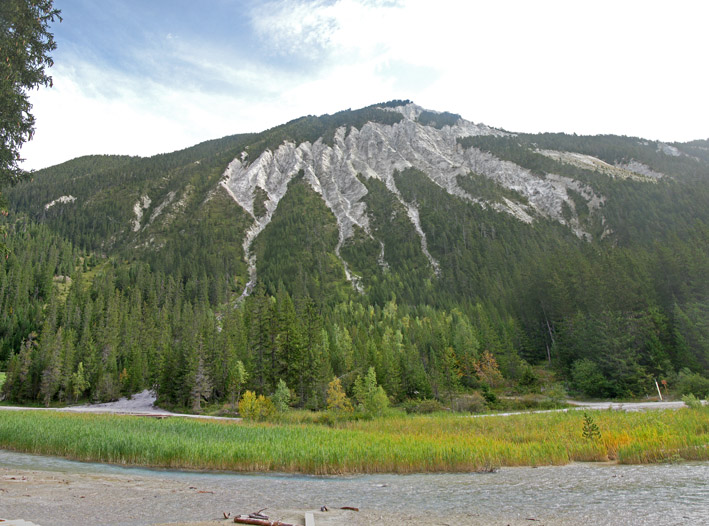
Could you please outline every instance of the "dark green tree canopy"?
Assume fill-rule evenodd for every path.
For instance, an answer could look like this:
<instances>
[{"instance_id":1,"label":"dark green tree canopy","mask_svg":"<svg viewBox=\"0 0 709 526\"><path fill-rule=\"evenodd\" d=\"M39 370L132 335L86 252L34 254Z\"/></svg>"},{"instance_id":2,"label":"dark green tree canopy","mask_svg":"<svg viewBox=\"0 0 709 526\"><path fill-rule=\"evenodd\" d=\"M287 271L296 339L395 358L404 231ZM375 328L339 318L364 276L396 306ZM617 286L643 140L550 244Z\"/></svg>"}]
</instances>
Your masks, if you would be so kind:
<instances>
[{"instance_id":1,"label":"dark green tree canopy","mask_svg":"<svg viewBox=\"0 0 709 526\"><path fill-rule=\"evenodd\" d=\"M23 144L33 137L35 120L31 112L32 106L29 101L28 92L38 86L51 86L52 80L44 68L53 66L53 62L49 54L57 47L48 26L57 18L61 20L58 10L53 7L53 0L1 0L0 5L0 187L14 183L22 177L23 172L18 165L20 158L19 150Z\"/></svg>"}]
</instances>

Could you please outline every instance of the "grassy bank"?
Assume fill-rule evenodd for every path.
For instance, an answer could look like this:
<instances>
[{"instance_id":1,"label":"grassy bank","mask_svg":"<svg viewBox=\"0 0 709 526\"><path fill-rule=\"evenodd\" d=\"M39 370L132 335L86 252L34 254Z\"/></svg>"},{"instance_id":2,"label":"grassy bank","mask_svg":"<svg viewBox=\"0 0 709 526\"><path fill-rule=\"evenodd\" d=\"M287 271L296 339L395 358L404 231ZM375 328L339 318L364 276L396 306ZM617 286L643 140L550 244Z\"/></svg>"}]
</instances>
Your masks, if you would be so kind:
<instances>
[{"instance_id":1,"label":"grassy bank","mask_svg":"<svg viewBox=\"0 0 709 526\"><path fill-rule=\"evenodd\" d=\"M582 437L584 421L582 412L556 413L474 418L446 415L399 417L344 423L332 427L314 424L294 425L257 424L217 421L199 421L176 418L160 420L138 417L41 412L3 412L0 416L0 448L65 457L82 460L157 467L215 470L297 472L320 474L382 472L465 472L508 466L564 464L575 461L600 461L615 460L622 463L647 463L686 460L709 460L709 408L639 413L592 412L601 435L596 441Z\"/></svg>"}]
</instances>

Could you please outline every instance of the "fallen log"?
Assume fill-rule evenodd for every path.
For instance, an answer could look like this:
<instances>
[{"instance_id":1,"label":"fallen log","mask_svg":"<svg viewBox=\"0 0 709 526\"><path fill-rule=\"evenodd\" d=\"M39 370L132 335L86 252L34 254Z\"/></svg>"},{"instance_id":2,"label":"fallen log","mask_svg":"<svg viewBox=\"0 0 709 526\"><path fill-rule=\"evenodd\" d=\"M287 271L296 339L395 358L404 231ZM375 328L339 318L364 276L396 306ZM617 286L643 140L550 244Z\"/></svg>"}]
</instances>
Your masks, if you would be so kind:
<instances>
[{"instance_id":1,"label":"fallen log","mask_svg":"<svg viewBox=\"0 0 709 526\"><path fill-rule=\"evenodd\" d=\"M349 510L359 512L359 508L347 506L343 506L345 507L341 507L340 509L345 510Z\"/></svg>"},{"instance_id":2,"label":"fallen log","mask_svg":"<svg viewBox=\"0 0 709 526\"><path fill-rule=\"evenodd\" d=\"M247 517L234 517L234 523L245 524L260 526L296 526L289 523L282 522L278 520L274 521L259 519L255 519Z\"/></svg>"},{"instance_id":3,"label":"fallen log","mask_svg":"<svg viewBox=\"0 0 709 526\"><path fill-rule=\"evenodd\" d=\"M264 508L256 512L248 514L248 518L264 520L269 520L269 516L262 513L262 512L266 510L268 508Z\"/></svg>"}]
</instances>

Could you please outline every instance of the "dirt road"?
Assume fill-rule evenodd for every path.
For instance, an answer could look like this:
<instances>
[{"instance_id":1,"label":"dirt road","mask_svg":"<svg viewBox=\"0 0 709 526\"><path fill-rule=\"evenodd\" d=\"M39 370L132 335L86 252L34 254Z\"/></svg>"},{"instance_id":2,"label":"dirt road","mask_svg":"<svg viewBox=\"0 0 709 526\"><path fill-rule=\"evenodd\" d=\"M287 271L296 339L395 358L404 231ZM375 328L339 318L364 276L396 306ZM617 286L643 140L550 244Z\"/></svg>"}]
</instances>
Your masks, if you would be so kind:
<instances>
[{"instance_id":1,"label":"dirt road","mask_svg":"<svg viewBox=\"0 0 709 526\"><path fill-rule=\"evenodd\" d=\"M159 408L154 405L156 398L154 394L148 389L129 398L124 397L117 401L105 403L77 405L58 408L33 408L17 406L0 406L0 410L42 410L68 412L93 413L98 414L121 414L141 416L164 417L180 417L204 419L227 420L241 420L236 418L221 417L189 414L175 413Z\"/></svg>"},{"instance_id":2,"label":"dirt road","mask_svg":"<svg viewBox=\"0 0 709 526\"><path fill-rule=\"evenodd\" d=\"M156 398L152 392L146 390L129 398L123 398L114 402L94 404L88 404L47 409L41 408L31 408L15 406L0 406L0 410L46 410L70 412L105 413L152 416L193 418L223 420L240 420L234 418L175 413L159 408L154 405ZM639 411L669 409L678 409L686 405L680 401L619 403L615 402L582 402L570 400L567 402L576 407L565 409L554 410L532 411L534 413L542 413L582 409L595 410L606 410ZM505 413L495 413L491 416L507 416L524 412L509 412ZM479 417L490 416L486 414L473 415Z\"/></svg>"}]
</instances>

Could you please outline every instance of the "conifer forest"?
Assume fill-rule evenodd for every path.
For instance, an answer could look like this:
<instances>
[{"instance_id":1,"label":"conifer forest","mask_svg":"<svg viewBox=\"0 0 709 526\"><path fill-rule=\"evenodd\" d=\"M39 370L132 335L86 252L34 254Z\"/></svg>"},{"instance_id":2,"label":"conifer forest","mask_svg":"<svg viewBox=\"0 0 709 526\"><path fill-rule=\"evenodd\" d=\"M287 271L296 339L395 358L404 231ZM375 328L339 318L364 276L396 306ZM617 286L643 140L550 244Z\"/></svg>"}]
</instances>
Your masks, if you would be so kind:
<instances>
[{"instance_id":1,"label":"conifer forest","mask_svg":"<svg viewBox=\"0 0 709 526\"><path fill-rule=\"evenodd\" d=\"M362 172L353 178L367 222L343 233L343 221L305 167L295 171L276 202L272 188L259 185L252 195L252 210L238 205L222 183L228 164L239 157L255 165L283 145L319 144L324 148L346 148L348 139L374 125L388 130L404 125L394 109L410 101L394 101L380 106L293 121L262 133L232 136L156 157L89 156L34 173L32 179L7 189L7 255L0 263L0 371L6 371L1 397L12 403L43 404L107 401L152 388L162 406L200 412L205 404L232 404L246 392L272 397L286 384L288 405L308 409L326 409L334 378L350 398L368 382L383 389L389 404L402 405L432 401L454 408L462 395L480 395L484 403L494 403L495 393L558 392L589 398L640 398L657 392L655 381L676 393L707 397L709 385L709 141L665 145L630 137L551 134L477 135L456 138L455 152L536 176L541 188L567 184L559 214L535 212L537 195L479 170L458 173L447 188L420 166L397 167L389 179ZM460 119L456 114L421 111L412 126L432 134L452 129ZM597 160L602 169L569 161L568 152ZM244 236L256 224L262 226L247 247ZM508 213L513 204L529 215Z\"/></svg>"}]
</instances>

